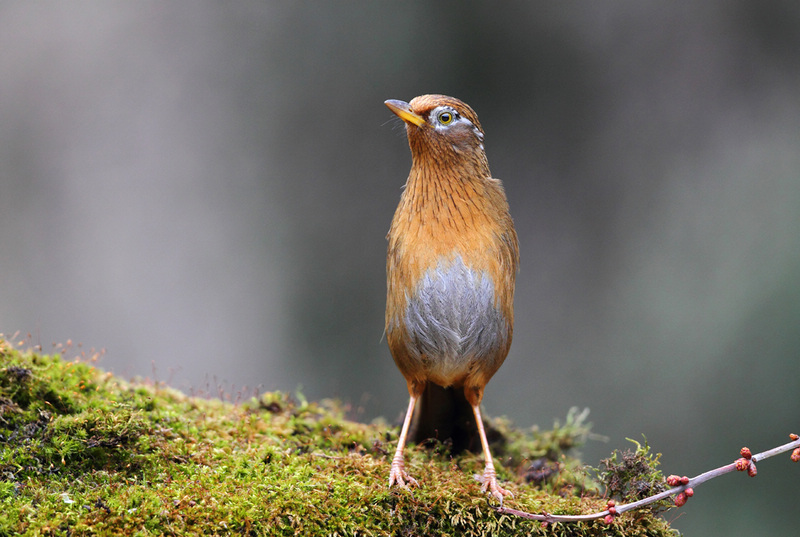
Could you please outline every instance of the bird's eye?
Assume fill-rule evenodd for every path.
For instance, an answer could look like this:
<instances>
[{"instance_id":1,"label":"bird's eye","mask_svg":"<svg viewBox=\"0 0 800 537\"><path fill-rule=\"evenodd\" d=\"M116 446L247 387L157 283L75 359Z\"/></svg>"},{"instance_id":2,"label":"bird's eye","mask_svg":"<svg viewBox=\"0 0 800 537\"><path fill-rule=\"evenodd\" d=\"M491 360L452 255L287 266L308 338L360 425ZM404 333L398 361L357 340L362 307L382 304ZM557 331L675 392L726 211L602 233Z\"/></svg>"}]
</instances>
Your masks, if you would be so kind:
<instances>
[{"instance_id":1,"label":"bird's eye","mask_svg":"<svg viewBox=\"0 0 800 537\"><path fill-rule=\"evenodd\" d=\"M454 113L447 111L443 111L438 114L437 118L438 122L442 125L448 125L453 121L454 117Z\"/></svg>"}]
</instances>

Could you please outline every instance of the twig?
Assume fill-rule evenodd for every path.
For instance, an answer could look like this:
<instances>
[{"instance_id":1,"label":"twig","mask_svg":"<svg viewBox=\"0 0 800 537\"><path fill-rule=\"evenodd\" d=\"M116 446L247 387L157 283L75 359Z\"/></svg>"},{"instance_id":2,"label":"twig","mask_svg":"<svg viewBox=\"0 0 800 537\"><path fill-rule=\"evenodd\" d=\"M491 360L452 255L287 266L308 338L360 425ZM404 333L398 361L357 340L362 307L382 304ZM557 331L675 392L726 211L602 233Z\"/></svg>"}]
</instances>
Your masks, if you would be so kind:
<instances>
[{"instance_id":1,"label":"twig","mask_svg":"<svg viewBox=\"0 0 800 537\"><path fill-rule=\"evenodd\" d=\"M755 463L773 456L793 450L791 458L794 462L800 461L800 437L795 434L790 434L791 442L757 454L751 454L749 448L742 448L740 452L742 457L734 462L698 475L692 478L671 475L667 479L667 484L673 487L667 490L640 500L618 506L613 499L608 501L608 509L596 513L581 515L555 515L548 513L531 513L501 506L494 508L498 513L521 517L526 519L540 521L545 523L586 521L603 518L606 523L611 523L616 516L627 511L634 510L676 494L675 503L680 508L694 493L694 487L722 475L735 471L747 471L752 478L757 474Z\"/></svg>"}]
</instances>

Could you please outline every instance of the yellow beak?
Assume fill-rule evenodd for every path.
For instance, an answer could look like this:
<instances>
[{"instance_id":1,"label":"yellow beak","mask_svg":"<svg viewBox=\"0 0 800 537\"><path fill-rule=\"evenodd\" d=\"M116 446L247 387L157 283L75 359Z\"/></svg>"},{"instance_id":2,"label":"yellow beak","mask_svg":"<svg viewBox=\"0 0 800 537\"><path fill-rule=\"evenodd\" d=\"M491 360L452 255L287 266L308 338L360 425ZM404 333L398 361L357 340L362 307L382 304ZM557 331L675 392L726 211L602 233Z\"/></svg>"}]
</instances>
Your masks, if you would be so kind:
<instances>
[{"instance_id":1,"label":"yellow beak","mask_svg":"<svg viewBox=\"0 0 800 537\"><path fill-rule=\"evenodd\" d=\"M407 123L412 123L419 127L427 126L427 123L425 119L411 111L409 104L403 101L390 99L390 100L385 101L385 105L402 120Z\"/></svg>"}]
</instances>

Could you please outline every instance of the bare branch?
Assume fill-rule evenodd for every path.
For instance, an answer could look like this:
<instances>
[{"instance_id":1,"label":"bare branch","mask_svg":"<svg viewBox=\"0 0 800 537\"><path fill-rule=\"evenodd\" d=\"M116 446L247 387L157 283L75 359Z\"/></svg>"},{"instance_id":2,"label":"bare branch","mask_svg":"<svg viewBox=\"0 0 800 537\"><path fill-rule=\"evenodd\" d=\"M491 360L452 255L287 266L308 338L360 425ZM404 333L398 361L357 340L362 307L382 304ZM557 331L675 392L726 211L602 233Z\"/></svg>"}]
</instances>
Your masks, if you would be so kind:
<instances>
[{"instance_id":1,"label":"bare branch","mask_svg":"<svg viewBox=\"0 0 800 537\"><path fill-rule=\"evenodd\" d=\"M685 504L688 498L694 494L694 488L705 482L725 474L735 471L745 471L753 478L756 474L755 463L773 456L792 450L792 460L796 462L800 459L800 437L795 434L790 434L791 442L757 454L751 454L749 448L742 448L740 452L742 457L734 462L698 475L692 478L682 477L672 475L667 478L667 483L673 488L637 501L618 506L614 500L609 500L607 509L601 512L582 515L555 515L548 513L531 513L501 506L494 508L499 513L547 523L564 522L578 522L603 518L609 524L615 516L628 511L634 510L671 496L676 495L675 504L679 507Z\"/></svg>"}]
</instances>

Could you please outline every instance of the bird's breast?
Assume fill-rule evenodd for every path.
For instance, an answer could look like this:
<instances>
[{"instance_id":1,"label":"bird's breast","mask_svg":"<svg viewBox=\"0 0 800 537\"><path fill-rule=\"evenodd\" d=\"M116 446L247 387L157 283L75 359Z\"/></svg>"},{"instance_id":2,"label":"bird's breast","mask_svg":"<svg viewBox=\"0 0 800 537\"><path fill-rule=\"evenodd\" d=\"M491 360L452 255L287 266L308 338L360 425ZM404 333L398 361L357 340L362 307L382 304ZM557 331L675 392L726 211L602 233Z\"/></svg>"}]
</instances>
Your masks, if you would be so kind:
<instances>
[{"instance_id":1,"label":"bird's breast","mask_svg":"<svg viewBox=\"0 0 800 537\"><path fill-rule=\"evenodd\" d=\"M475 360L494 359L500 348L506 348L508 344L510 324L497 305L495 283L488 272L468 266L460 255L449 260L441 259L438 264L424 272L407 297L402 319L407 336L406 344L408 352L417 358L422 358L429 368L428 375L433 379L451 379L464 376Z\"/></svg>"}]
</instances>

